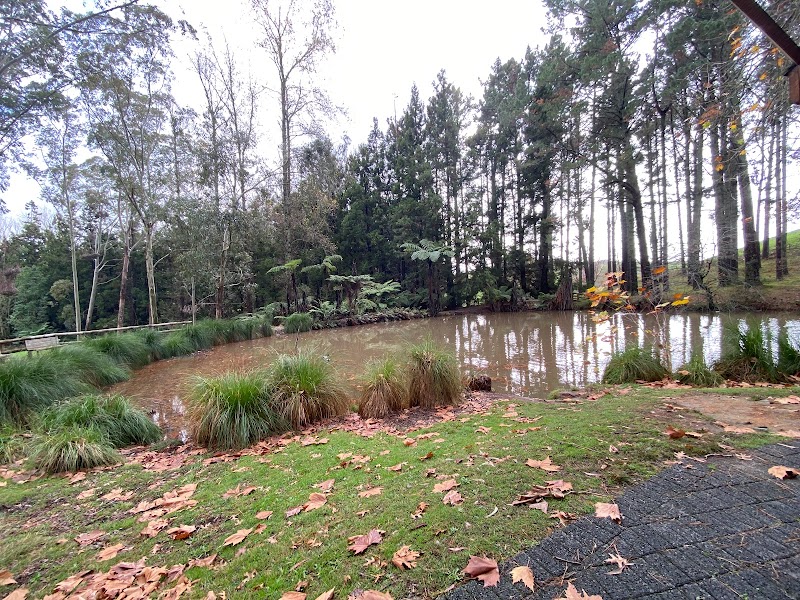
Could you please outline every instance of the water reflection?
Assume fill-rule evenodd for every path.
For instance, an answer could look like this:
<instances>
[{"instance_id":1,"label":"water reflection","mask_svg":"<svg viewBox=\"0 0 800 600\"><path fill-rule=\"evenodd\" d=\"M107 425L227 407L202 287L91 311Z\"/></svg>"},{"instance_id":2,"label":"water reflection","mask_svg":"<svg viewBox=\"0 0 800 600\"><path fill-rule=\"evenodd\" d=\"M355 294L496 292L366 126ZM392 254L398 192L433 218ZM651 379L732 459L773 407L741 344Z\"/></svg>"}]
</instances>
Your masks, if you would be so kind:
<instances>
[{"instance_id":1,"label":"water reflection","mask_svg":"<svg viewBox=\"0 0 800 600\"><path fill-rule=\"evenodd\" d=\"M800 316L793 314L776 314L765 316L684 314L669 316L616 315L611 321L596 324L587 313L548 313L457 314L429 319L311 332L297 336L283 336L232 344L190 356L154 363L136 373L131 380L115 386L113 391L131 396L143 407L153 411L158 423L172 435L180 434L183 425L184 399L193 376L219 374L232 370L243 370L268 365L277 354L311 348L329 356L343 377L353 385L369 360L397 352L406 344L419 342L427 337L454 350L465 372L485 373L493 378L493 389L541 398L557 387L580 386L599 381L611 354L634 345L657 349L666 365L673 370L688 362L693 352L701 352L708 364L717 360L726 344L736 343L736 327L760 327L776 352L778 334L785 330L795 339L800 339Z\"/></svg>"}]
</instances>

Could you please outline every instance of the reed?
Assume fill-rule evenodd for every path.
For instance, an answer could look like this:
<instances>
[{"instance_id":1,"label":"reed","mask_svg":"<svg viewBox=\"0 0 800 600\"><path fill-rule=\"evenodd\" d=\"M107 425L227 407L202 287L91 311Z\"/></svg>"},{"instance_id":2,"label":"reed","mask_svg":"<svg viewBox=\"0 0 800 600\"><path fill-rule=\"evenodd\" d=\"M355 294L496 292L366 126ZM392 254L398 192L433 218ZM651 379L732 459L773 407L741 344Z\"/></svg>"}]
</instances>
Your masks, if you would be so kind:
<instances>
[{"instance_id":1,"label":"reed","mask_svg":"<svg viewBox=\"0 0 800 600\"><path fill-rule=\"evenodd\" d=\"M383 358L385 359L368 364L366 372L361 379L362 389L359 401L358 412L362 418L383 418L393 412L397 412L408 407L408 388L404 374L397 361L391 358Z\"/></svg>"},{"instance_id":2,"label":"reed","mask_svg":"<svg viewBox=\"0 0 800 600\"><path fill-rule=\"evenodd\" d=\"M634 383L638 381L659 381L668 375L668 371L652 353L638 347L632 347L622 352L616 353L612 356L603 374L602 382L606 384L617 384Z\"/></svg>"},{"instance_id":3,"label":"reed","mask_svg":"<svg viewBox=\"0 0 800 600\"><path fill-rule=\"evenodd\" d=\"M122 462L121 456L102 433L97 428L73 426L57 430L46 435L39 436L34 440L31 451L31 461L36 468L49 473L70 472L117 464Z\"/></svg>"},{"instance_id":4,"label":"reed","mask_svg":"<svg viewBox=\"0 0 800 600\"><path fill-rule=\"evenodd\" d=\"M681 384L704 388L717 387L724 383L724 378L718 373L707 366L704 361L702 355L693 354L689 362L682 366L676 373L676 378Z\"/></svg>"},{"instance_id":5,"label":"reed","mask_svg":"<svg viewBox=\"0 0 800 600\"><path fill-rule=\"evenodd\" d=\"M409 406L418 406L428 409L448 405L456 404L461 398L463 391L457 360L455 355L434 345L432 341L428 340L420 344L412 346L408 349L409 361L407 371Z\"/></svg>"},{"instance_id":6,"label":"reed","mask_svg":"<svg viewBox=\"0 0 800 600\"><path fill-rule=\"evenodd\" d=\"M87 340L82 343L86 346L102 352L112 358L121 365L134 370L143 367L151 362L151 350L139 334L135 333L115 333Z\"/></svg>"}]
</instances>

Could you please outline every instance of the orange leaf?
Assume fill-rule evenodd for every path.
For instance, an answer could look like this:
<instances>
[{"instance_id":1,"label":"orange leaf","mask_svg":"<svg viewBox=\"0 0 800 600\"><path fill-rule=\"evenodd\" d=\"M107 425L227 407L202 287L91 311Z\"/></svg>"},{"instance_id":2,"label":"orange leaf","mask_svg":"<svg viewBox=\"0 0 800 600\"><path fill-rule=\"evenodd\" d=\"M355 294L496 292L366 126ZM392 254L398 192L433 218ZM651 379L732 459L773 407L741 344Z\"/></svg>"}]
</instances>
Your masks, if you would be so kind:
<instances>
[{"instance_id":1,"label":"orange leaf","mask_svg":"<svg viewBox=\"0 0 800 600\"><path fill-rule=\"evenodd\" d=\"M416 561L419 557L421 553L411 550L409 546L403 546L395 552L392 558L392 563L398 568L402 570L405 569L410 569L417 566Z\"/></svg>"},{"instance_id":2,"label":"orange leaf","mask_svg":"<svg viewBox=\"0 0 800 600\"><path fill-rule=\"evenodd\" d=\"M175 540L183 540L187 538L197 529L196 526L190 525L183 525L171 528L167 530L167 534Z\"/></svg>"},{"instance_id":3,"label":"orange leaf","mask_svg":"<svg viewBox=\"0 0 800 600\"><path fill-rule=\"evenodd\" d=\"M769 474L779 479L788 479L797 477L800 472L796 469L784 466L772 466L768 471Z\"/></svg>"},{"instance_id":4,"label":"orange leaf","mask_svg":"<svg viewBox=\"0 0 800 600\"><path fill-rule=\"evenodd\" d=\"M534 590L534 576L532 570L527 566L517 566L510 572L512 576L512 583L523 582L525 586L532 591Z\"/></svg>"},{"instance_id":5,"label":"orange leaf","mask_svg":"<svg viewBox=\"0 0 800 600\"><path fill-rule=\"evenodd\" d=\"M652 273L655 277L656 276L660 275L666 272L667 268L666 266L658 266L653 269Z\"/></svg>"},{"instance_id":6,"label":"orange leaf","mask_svg":"<svg viewBox=\"0 0 800 600\"><path fill-rule=\"evenodd\" d=\"M100 551L96 556L96 561L101 562L115 558L119 552L125 548L124 544L120 543L112 546L107 547Z\"/></svg>"},{"instance_id":7,"label":"orange leaf","mask_svg":"<svg viewBox=\"0 0 800 600\"><path fill-rule=\"evenodd\" d=\"M307 512L317 509L324 505L327 501L327 497L323 494L315 492L309 495L309 500L304 506L304 511Z\"/></svg>"},{"instance_id":8,"label":"orange leaf","mask_svg":"<svg viewBox=\"0 0 800 600\"><path fill-rule=\"evenodd\" d=\"M223 547L228 546L234 546L239 544L252 532L252 528L248 529L239 529L236 533L229 536L225 539L223 543Z\"/></svg>"},{"instance_id":9,"label":"orange leaf","mask_svg":"<svg viewBox=\"0 0 800 600\"><path fill-rule=\"evenodd\" d=\"M537 460L529 459L526 461L526 465L533 468L539 468L548 472L556 472L562 469L561 467L552 463L549 455L546 459L542 460Z\"/></svg>"},{"instance_id":10,"label":"orange leaf","mask_svg":"<svg viewBox=\"0 0 800 600\"><path fill-rule=\"evenodd\" d=\"M618 505L613 503L595 503L595 516L599 518L610 518L613 522L621 523L622 519Z\"/></svg>"},{"instance_id":11,"label":"orange leaf","mask_svg":"<svg viewBox=\"0 0 800 600\"><path fill-rule=\"evenodd\" d=\"M364 498L365 498L382 494L382 487L375 487L359 492L358 496Z\"/></svg>"},{"instance_id":12,"label":"orange leaf","mask_svg":"<svg viewBox=\"0 0 800 600\"><path fill-rule=\"evenodd\" d=\"M662 433L672 439L678 439L684 437L687 433L683 430L679 429L675 429L671 426L668 426L666 430Z\"/></svg>"},{"instance_id":13,"label":"orange leaf","mask_svg":"<svg viewBox=\"0 0 800 600\"><path fill-rule=\"evenodd\" d=\"M468 564L462 571L471 578L475 578L483 582L485 587L496 586L500 580L500 575L497 562L487 557L480 557L471 555Z\"/></svg>"},{"instance_id":14,"label":"orange leaf","mask_svg":"<svg viewBox=\"0 0 800 600\"><path fill-rule=\"evenodd\" d=\"M12 585L18 582L13 578L12 573L8 570L0 570L0 586Z\"/></svg>"},{"instance_id":15,"label":"orange leaf","mask_svg":"<svg viewBox=\"0 0 800 600\"><path fill-rule=\"evenodd\" d=\"M269 519L273 513L273 511L269 511L265 510L266 511L261 511L257 513L256 513L255 517L258 519Z\"/></svg>"},{"instance_id":16,"label":"orange leaf","mask_svg":"<svg viewBox=\"0 0 800 600\"><path fill-rule=\"evenodd\" d=\"M598 595L590 595L584 590L578 591L571 582L569 584L564 596L557 599L558 600L603 600L602 596Z\"/></svg>"},{"instance_id":17,"label":"orange leaf","mask_svg":"<svg viewBox=\"0 0 800 600\"><path fill-rule=\"evenodd\" d=\"M348 550L352 551L356 555L364 552L370 545L379 544L382 540L383 531L375 529L373 529L368 534L349 537L347 542L349 543Z\"/></svg>"},{"instance_id":18,"label":"orange leaf","mask_svg":"<svg viewBox=\"0 0 800 600\"><path fill-rule=\"evenodd\" d=\"M316 600L331 600L333 597L335 588L331 588L331 589L325 592L316 598Z\"/></svg>"},{"instance_id":19,"label":"orange leaf","mask_svg":"<svg viewBox=\"0 0 800 600\"><path fill-rule=\"evenodd\" d=\"M459 485L455 479L450 479L443 482L434 485L433 491L437 493L446 492L450 490Z\"/></svg>"}]
</instances>

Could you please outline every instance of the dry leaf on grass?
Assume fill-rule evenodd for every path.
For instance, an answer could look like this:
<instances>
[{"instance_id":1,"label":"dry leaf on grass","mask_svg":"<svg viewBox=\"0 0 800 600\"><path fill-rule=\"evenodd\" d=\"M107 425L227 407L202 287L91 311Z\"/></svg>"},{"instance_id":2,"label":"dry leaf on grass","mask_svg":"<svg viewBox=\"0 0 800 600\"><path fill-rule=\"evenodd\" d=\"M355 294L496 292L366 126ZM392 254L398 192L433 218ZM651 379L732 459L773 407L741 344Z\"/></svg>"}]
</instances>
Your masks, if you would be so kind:
<instances>
[{"instance_id":1,"label":"dry leaf on grass","mask_svg":"<svg viewBox=\"0 0 800 600\"><path fill-rule=\"evenodd\" d=\"M307 594L300 592L294 591L290 591L284 593L279 600L306 600Z\"/></svg>"},{"instance_id":2,"label":"dry leaf on grass","mask_svg":"<svg viewBox=\"0 0 800 600\"><path fill-rule=\"evenodd\" d=\"M359 492L358 496L364 498L375 496L381 494L383 489L382 487L375 487Z\"/></svg>"},{"instance_id":3,"label":"dry leaf on grass","mask_svg":"<svg viewBox=\"0 0 800 600\"><path fill-rule=\"evenodd\" d=\"M542 501L527 505L532 509L539 510L547 515L548 509L548 503L546 500L542 500Z\"/></svg>"},{"instance_id":4,"label":"dry leaf on grass","mask_svg":"<svg viewBox=\"0 0 800 600\"><path fill-rule=\"evenodd\" d=\"M450 505L455 506L460 504L463 502L463 498L459 492L455 490L450 490L452 491L447 492L443 498L443 503L446 505Z\"/></svg>"},{"instance_id":5,"label":"dry leaf on grass","mask_svg":"<svg viewBox=\"0 0 800 600\"><path fill-rule=\"evenodd\" d=\"M595 503L595 516L599 518L608 518L617 523L621 523L622 519L618 505L613 503Z\"/></svg>"},{"instance_id":6,"label":"dry leaf on grass","mask_svg":"<svg viewBox=\"0 0 800 600\"><path fill-rule=\"evenodd\" d=\"M393 600L392 596L388 592L386 593L381 592L374 590L367 590L359 593L355 592L348 596L348 600Z\"/></svg>"},{"instance_id":7,"label":"dry leaf on grass","mask_svg":"<svg viewBox=\"0 0 800 600\"><path fill-rule=\"evenodd\" d=\"M402 471L403 467L406 463L403 462L386 468L390 471L397 472L398 472Z\"/></svg>"},{"instance_id":8,"label":"dry leaf on grass","mask_svg":"<svg viewBox=\"0 0 800 600\"><path fill-rule=\"evenodd\" d=\"M318 596L315 600L331 600L333 597L335 588L331 588L331 589Z\"/></svg>"},{"instance_id":9,"label":"dry leaf on grass","mask_svg":"<svg viewBox=\"0 0 800 600\"><path fill-rule=\"evenodd\" d=\"M336 480L332 478L319 483L312 486L318 489L323 493L328 493L332 492Z\"/></svg>"},{"instance_id":10,"label":"dry leaf on grass","mask_svg":"<svg viewBox=\"0 0 800 600\"><path fill-rule=\"evenodd\" d=\"M285 517L288 518L295 516L301 513L304 509L305 505L301 505L288 509L285 513Z\"/></svg>"},{"instance_id":11,"label":"dry leaf on grass","mask_svg":"<svg viewBox=\"0 0 800 600\"><path fill-rule=\"evenodd\" d=\"M87 499L95 495L97 488L90 488L78 494L76 498L79 500Z\"/></svg>"},{"instance_id":12,"label":"dry leaf on grass","mask_svg":"<svg viewBox=\"0 0 800 600\"><path fill-rule=\"evenodd\" d=\"M379 544L382 540L384 531L375 529L373 529L368 534L362 535L352 536L348 538L348 549L356 555L363 553L370 545Z\"/></svg>"},{"instance_id":13,"label":"dry leaf on grass","mask_svg":"<svg viewBox=\"0 0 800 600\"><path fill-rule=\"evenodd\" d=\"M239 544L252 532L252 528L248 529L241 529L226 538L223 543L223 547L230 546L235 546Z\"/></svg>"},{"instance_id":14,"label":"dry leaf on grass","mask_svg":"<svg viewBox=\"0 0 800 600\"><path fill-rule=\"evenodd\" d=\"M455 479L451 479L435 484L433 490L436 493L446 492L454 488L459 486Z\"/></svg>"},{"instance_id":15,"label":"dry leaf on grass","mask_svg":"<svg viewBox=\"0 0 800 600\"><path fill-rule=\"evenodd\" d=\"M532 570L527 566L518 566L511 570L512 579L512 583L523 582L525 586L532 591L534 590L534 576Z\"/></svg>"},{"instance_id":16,"label":"dry leaf on grass","mask_svg":"<svg viewBox=\"0 0 800 600\"><path fill-rule=\"evenodd\" d=\"M471 578L475 578L483 582L485 587L495 586L498 584L500 577L498 566L496 561L487 557L480 557L471 555L467 566L462 571Z\"/></svg>"},{"instance_id":17,"label":"dry leaf on grass","mask_svg":"<svg viewBox=\"0 0 800 600\"><path fill-rule=\"evenodd\" d=\"M755 429L748 427L726 426L722 429L726 432L738 434L748 434L755 433Z\"/></svg>"},{"instance_id":18,"label":"dry leaf on grass","mask_svg":"<svg viewBox=\"0 0 800 600\"><path fill-rule=\"evenodd\" d=\"M662 433L667 436L671 439L679 439L685 436L686 432L680 429L676 429L669 425L666 430Z\"/></svg>"},{"instance_id":19,"label":"dry leaf on grass","mask_svg":"<svg viewBox=\"0 0 800 600\"><path fill-rule=\"evenodd\" d=\"M166 533L174 540L183 540L188 538L195 530L196 532L197 527L192 525L180 525L179 527L175 527L168 529Z\"/></svg>"},{"instance_id":20,"label":"dry leaf on grass","mask_svg":"<svg viewBox=\"0 0 800 600\"><path fill-rule=\"evenodd\" d=\"M309 499L310 500L303 505L305 512L309 512L317 509L321 507L327 503L327 497L323 494L316 492L310 494Z\"/></svg>"},{"instance_id":21,"label":"dry leaf on grass","mask_svg":"<svg viewBox=\"0 0 800 600\"><path fill-rule=\"evenodd\" d=\"M243 489L240 484L235 488L227 490L223 495L223 499L227 499L235 497L247 496L256 490L257 488L253 486L249 486L244 488Z\"/></svg>"},{"instance_id":22,"label":"dry leaf on grass","mask_svg":"<svg viewBox=\"0 0 800 600\"><path fill-rule=\"evenodd\" d=\"M115 488L107 493L100 497L100 499L110 501L128 501L133 497L134 493L131 489L131 491L123 492L123 488Z\"/></svg>"},{"instance_id":23,"label":"dry leaf on grass","mask_svg":"<svg viewBox=\"0 0 800 600\"><path fill-rule=\"evenodd\" d=\"M789 479L797 477L800 472L798 469L796 469L784 466L774 466L768 469L768 473L773 476L779 479Z\"/></svg>"},{"instance_id":24,"label":"dry leaf on grass","mask_svg":"<svg viewBox=\"0 0 800 600\"><path fill-rule=\"evenodd\" d=\"M125 548L125 544L119 543L114 545L107 547L100 551L96 556L96 561L101 562L115 558L119 552Z\"/></svg>"},{"instance_id":25,"label":"dry leaf on grass","mask_svg":"<svg viewBox=\"0 0 800 600\"><path fill-rule=\"evenodd\" d=\"M28 596L29 590L26 588L18 588L6 596L5 596L4 600L24 600Z\"/></svg>"},{"instance_id":26,"label":"dry leaf on grass","mask_svg":"<svg viewBox=\"0 0 800 600\"><path fill-rule=\"evenodd\" d=\"M403 546L393 554L391 563L401 570L406 569L410 569L416 566L416 561L419 557L421 553L411 550L409 546Z\"/></svg>"},{"instance_id":27,"label":"dry leaf on grass","mask_svg":"<svg viewBox=\"0 0 800 600\"><path fill-rule=\"evenodd\" d=\"M548 472L555 472L559 471L563 467L553 464L549 455L546 459L542 460L538 460L528 459L525 464L530 467L534 468L538 468Z\"/></svg>"},{"instance_id":28,"label":"dry leaf on grass","mask_svg":"<svg viewBox=\"0 0 800 600\"><path fill-rule=\"evenodd\" d=\"M155 519L157 520L150 521L144 529L140 533L140 535L148 537L155 537L158 533L169 525L169 521L165 519Z\"/></svg>"},{"instance_id":29,"label":"dry leaf on grass","mask_svg":"<svg viewBox=\"0 0 800 600\"><path fill-rule=\"evenodd\" d=\"M603 600L602 596L598 595L591 595L584 590L578 591L571 582L569 583L564 595L556 600Z\"/></svg>"},{"instance_id":30,"label":"dry leaf on grass","mask_svg":"<svg viewBox=\"0 0 800 600\"><path fill-rule=\"evenodd\" d=\"M268 511L264 510L266 511L260 511L254 516L258 519L262 519L265 520L270 518L273 513L273 511Z\"/></svg>"},{"instance_id":31,"label":"dry leaf on grass","mask_svg":"<svg viewBox=\"0 0 800 600\"><path fill-rule=\"evenodd\" d=\"M188 567L199 567L208 568L212 566L215 561L217 557L216 552L206 557L198 559L191 559L188 564Z\"/></svg>"},{"instance_id":32,"label":"dry leaf on grass","mask_svg":"<svg viewBox=\"0 0 800 600\"><path fill-rule=\"evenodd\" d=\"M0 570L0 586L12 585L18 582L13 578L12 573L8 570Z\"/></svg>"},{"instance_id":33,"label":"dry leaf on grass","mask_svg":"<svg viewBox=\"0 0 800 600\"><path fill-rule=\"evenodd\" d=\"M619 554L615 554L611 553L608 558L603 562L617 565L617 569L608 572L607 575L617 575L622 573L625 568L629 567L632 563L623 557Z\"/></svg>"},{"instance_id":34,"label":"dry leaf on grass","mask_svg":"<svg viewBox=\"0 0 800 600\"><path fill-rule=\"evenodd\" d=\"M81 546L89 545L93 543L98 540L105 535L105 532L99 530L95 530L91 532L85 533L79 535L74 538L77 543Z\"/></svg>"}]
</instances>

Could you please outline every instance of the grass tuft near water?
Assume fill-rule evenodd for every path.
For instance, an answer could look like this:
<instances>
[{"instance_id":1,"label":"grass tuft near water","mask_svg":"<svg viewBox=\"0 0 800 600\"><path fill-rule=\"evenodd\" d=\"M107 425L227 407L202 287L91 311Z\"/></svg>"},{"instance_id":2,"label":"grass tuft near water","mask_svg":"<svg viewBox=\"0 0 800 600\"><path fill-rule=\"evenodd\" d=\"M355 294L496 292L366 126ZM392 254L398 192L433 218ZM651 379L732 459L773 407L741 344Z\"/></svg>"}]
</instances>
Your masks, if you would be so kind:
<instances>
[{"instance_id":1,"label":"grass tuft near water","mask_svg":"<svg viewBox=\"0 0 800 600\"><path fill-rule=\"evenodd\" d=\"M659 381L668 375L668 371L651 352L638 347L633 347L612 356L603 374L602 383L607 384L615 384L634 383L638 381Z\"/></svg>"},{"instance_id":2,"label":"grass tuft near water","mask_svg":"<svg viewBox=\"0 0 800 600\"><path fill-rule=\"evenodd\" d=\"M293 313L286 318L284 322L284 331L288 334L306 332L311 330L313 323L313 317L308 313Z\"/></svg>"},{"instance_id":3,"label":"grass tuft near water","mask_svg":"<svg viewBox=\"0 0 800 600\"><path fill-rule=\"evenodd\" d=\"M787 335L781 335L778 340L778 358L777 367L780 372L786 375L793 376L800 375L800 339L793 344Z\"/></svg>"},{"instance_id":4,"label":"grass tuft near water","mask_svg":"<svg viewBox=\"0 0 800 600\"><path fill-rule=\"evenodd\" d=\"M723 356L714 366L714 370L727 379L751 383L762 382L781 382L785 379L776 367L770 345L766 343L761 328L753 327L744 332L737 331L736 344L732 347L725 349Z\"/></svg>"},{"instance_id":5,"label":"grass tuft near water","mask_svg":"<svg viewBox=\"0 0 800 600\"><path fill-rule=\"evenodd\" d=\"M456 356L452 353L436 346L432 341L428 340L409 349L409 363L407 369L409 404L427 409L443 406L457 404L464 392Z\"/></svg>"},{"instance_id":6,"label":"grass tuft near water","mask_svg":"<svg viewBox=\"0 0 800 600\"><path fill-rule=\"evenodd\" d=\"M391 358L386 358L382 360L370 363L361 379L362 389L359 401L358 411L361 418L383 418L393 412L398 412L408 406L408 388L405 375L397 361Z\"/></svg>"},{"instance_id":7,"label":"grass tuft near water","mask_svg":"<svg viewBox=\"0 0 800 600\"><path fill-rule=\"evenodd\" d=\"M93 347L85 345L79 342L48 351L44 354L50 361L61 365L64 370L72 370L78 373L81 379L88 384L98 388L115 384L129 379L131 373L129 369L119 363L109 355Z\"/></svg>"},{"instance_id":8,"label":"grass tuft near water","mask_svg":"<svg viewBox=\"0 0 800 600\"><path fill-rule=\"evenodd\" d=\"M90 427L70 426L58 430L47 435L37 437L32 444L31 453L31 463L38 469L48 473L72 472L117 464L123 461L121 457L105 435L96 428Z\"/></svg>"},{"instance_id":9,"label":"grass tuft near water","mask_svg":"<svg viewBox=\"0 0 800 600\"><path fill-rule=\"evenodd\" d=\"M677 380L682 384L705 388L715 387L724 383L724 378L718 373L707 366L704 361L702 355L694 354L688 363L682 366L675 374Z\"/></svg>"},{"instance_id":10,"label":"grass tuft near water","mask_svg":"<svg viewBox=\"0 0 800 600\"><path fill-rule=\"evenodd\" d=\"M120 364L131 369L139 369L151 362L151 350L140 335L136 333L119 333L106 335L84 341L84 345L104 353Z\"/></svg>"}]
</instances>

